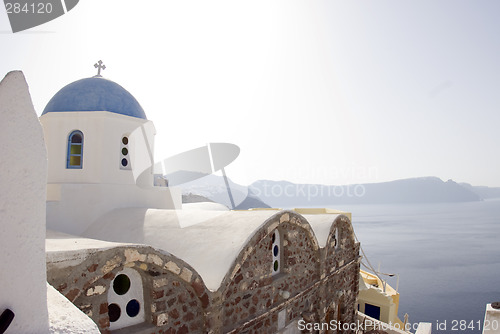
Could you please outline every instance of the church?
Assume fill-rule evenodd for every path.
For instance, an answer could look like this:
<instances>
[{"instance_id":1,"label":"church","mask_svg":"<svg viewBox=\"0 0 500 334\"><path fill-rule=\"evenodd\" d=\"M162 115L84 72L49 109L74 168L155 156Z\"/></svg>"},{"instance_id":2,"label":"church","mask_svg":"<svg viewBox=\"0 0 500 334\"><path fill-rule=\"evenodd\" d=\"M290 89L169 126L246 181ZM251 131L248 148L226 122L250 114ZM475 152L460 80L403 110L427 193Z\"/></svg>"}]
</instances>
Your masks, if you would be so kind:
<instances>
[{"instance_id":1,"label":"church","mask_svg":"<svg viewBox=\"0 0 500 334\"><path fill-rule=\"evenodd\" d=\"M100 61L96 66L100 70L96 76L75 81L62 88L50 99L38 121L31 120L30 126L42 134L45 148L33 147L41 164L46 161L46 177L40 201L44 203L45 281L95 323L100 333L173 333L302 333L299 324L328 322L339 324L356 323L360 263L359 244L355 239L349 215L322 210L230 210L214 203L207 205L182 205L181 189L158 181L154 158L155 127L133 95L120 85L101 76L100 71L104 67ZM18 72L10 72L0 86L0 104L4 102L2 90L23 90L23 84ZM0 110L14 125L17 116L11 112L17 108L32 118L33 111L26 107L30 102L21 106L6 103ZM348 333L353 331L332 329L328 333ZM0 213L1 225L9 224ZM1 125L2 131L9 126L8 122ZM2 163L2 169L14 168ZM16 328L16 315L11 328Z\"/></svg>"}]
</instances>

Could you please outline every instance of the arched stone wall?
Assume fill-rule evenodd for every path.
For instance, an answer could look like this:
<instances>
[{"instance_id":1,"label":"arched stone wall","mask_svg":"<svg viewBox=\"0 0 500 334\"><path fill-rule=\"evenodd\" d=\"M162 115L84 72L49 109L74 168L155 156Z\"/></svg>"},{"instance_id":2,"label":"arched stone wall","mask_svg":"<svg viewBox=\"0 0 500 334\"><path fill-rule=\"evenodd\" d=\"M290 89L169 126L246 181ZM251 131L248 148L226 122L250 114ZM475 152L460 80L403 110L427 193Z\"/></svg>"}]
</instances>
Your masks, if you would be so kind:
<instances>
[{"instance_id":1,"label":"arched stone wall","mask_svg":"<svg viewBox=\"0 0 500 334\"><path fill-rule=\"evenodd\" d=\"M222 324L223 332L229 332L235 328L244 327L248 332L263 333L275 333L278 329L279 323L285 324L298 317L304 309L314 308L310 301L315 299L315 284L319 279L319 247L311 227L303 217L293 212L285 211L270 217L255 233L236 259L232 269L226 276L220 289L222 301ZM276 229L280 231L282 256L281 261L281 269L278 274L272 275L272 269L273 259L271 247L273 243L272 236Z\"/></svg>"},{"instance_id":2,"label":"arched stone wall","mask_svg":"<svg viewBox=\"0 0 500 334\"><path fill-rule=\"evenodd\" d=\"M322 306L320 317L324 321L330 320L333 313L333 320L338 327L337 321L348 322L356 322L356 306L358 286L359 268L359 243L356 242L353 228L348 216L340 215L333 221L323 254L325 255L322 261L323 266L322 270L324 278ZM330 333L350 333L350 331L340 331L333 329ZM344 313L339 315L339 304L343 304ZM332 312L329 316L328 312Z\"/></svg>"},{"instance_id":3,"label":"arched stone wall","mask_svg":"<svg viewBox=\"0 0 500 334\"><path fill-rule=\"evenodd\" d=\"M353 228L349 218L343 215L341 215L336 218L331 226L325 249L325 269L326 273L333 272L348 263L357 258L359 254L359 244L356 242Z\"/></svg>"},{"instance_id":4,"label":"arched stone wall","mask_svg":"<svg viewBox=\"0 0 500 334\"><path fill-rule=\"evenodd\" d=\"M63 268L57 263L48 263L48 281L52 285L97 323L102 333L108 333L110 325L108 311L108 292L115 276L126 268L131 268L138 272L141 277L144 290L144 301L145 321L141 328L151 328L151 332L161 328L166 334L170 330L176 333L203 333L206 326L206 310L210 304L210 295L201 278L192 267L181 260L170 254L158 251L150 247L140 247L120 247L96 252L88 257L80 264Z\"/></svg>"},{"instance_id":5,"label":"arched stone wall","mask_svg":"<svg viewBox=\"0 0 500 334\"><path fill-rule=\"evenodd\" d=\"M329 309L335 310L340 295L344 297L345 308L343 320L354 322L359 270L359 244L355 242L349 219L339 215L332 223L326 247L320 249L312 227L303 216L294 212L284 211L277 213L262 223L250 237L236 258L217 291L209 291L196 271L186 263L172 255L146 246L122 246L105 250L95 250L77 265L71 265L71 254L62 252L61 256L68 262L47 261L49 282L95 321L103 333L109 333L109 323L107 295L114 277L126 268L134 269L140 274L144 288L145 321L140 329L140 333L238 333L242 332L259 334L274 333L287 327L297 326L297 321L303 319L319 322L325 320ZM280 272L273 275L272 235L276 229L280 232L280 249L282 266ZM332 239L339 228L339 245L336 249Z\"/></svg>"}]
</instances>

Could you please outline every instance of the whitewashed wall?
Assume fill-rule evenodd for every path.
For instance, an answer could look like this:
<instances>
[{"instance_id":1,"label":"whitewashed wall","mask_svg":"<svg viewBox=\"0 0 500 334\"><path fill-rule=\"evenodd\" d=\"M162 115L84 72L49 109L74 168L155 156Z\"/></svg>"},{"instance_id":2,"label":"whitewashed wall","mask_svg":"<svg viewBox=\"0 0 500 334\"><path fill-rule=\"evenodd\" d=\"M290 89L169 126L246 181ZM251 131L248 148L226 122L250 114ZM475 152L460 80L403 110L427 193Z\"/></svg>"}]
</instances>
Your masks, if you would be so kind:
<instances>
[{"instance_id":1,"label":"whitewashed wall","mask_svg":"<svg viewBox=\"0 0 500 334\"><path fill-rule=\"evenodd\" d=\"M45 229L47 160L42 128L35 112L24 76L19 70L7 74L0 84L0 252L0 313L9 307L15 314L15 318L6 333L42 334L49 332L47 301L45 248Z\"/></svg>"}]
</instances>

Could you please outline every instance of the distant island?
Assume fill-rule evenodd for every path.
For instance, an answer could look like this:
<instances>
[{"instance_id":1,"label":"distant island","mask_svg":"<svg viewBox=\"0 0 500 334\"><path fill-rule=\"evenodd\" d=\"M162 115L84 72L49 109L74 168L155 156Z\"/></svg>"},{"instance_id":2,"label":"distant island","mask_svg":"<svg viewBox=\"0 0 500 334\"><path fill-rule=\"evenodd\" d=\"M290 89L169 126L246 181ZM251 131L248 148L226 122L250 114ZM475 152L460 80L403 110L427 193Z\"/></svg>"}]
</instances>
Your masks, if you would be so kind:
<instances>
[{"instance_id":1,"label":"distant island","mask_svg":"<svg viewBox=\"0 0 500 334\"><path fill-rule=\"evenodd\" d=\"M422 177L398 180L388 182L345 185L299 184L286 181L259 180L248 186L239 185L229 180L230 187L238 209L279 207L277 208L300 207L326 207L341 204L395 204L428 203L465 202L479 201L492 198L500 198L500 188L475 186L465 183L458 183L452 180L444 181L437 177ZM197 180L181 185L186 202L195 197L200 201L200 197L231 207L222 176L210 175Z\"/></svg>"}]
</instances>

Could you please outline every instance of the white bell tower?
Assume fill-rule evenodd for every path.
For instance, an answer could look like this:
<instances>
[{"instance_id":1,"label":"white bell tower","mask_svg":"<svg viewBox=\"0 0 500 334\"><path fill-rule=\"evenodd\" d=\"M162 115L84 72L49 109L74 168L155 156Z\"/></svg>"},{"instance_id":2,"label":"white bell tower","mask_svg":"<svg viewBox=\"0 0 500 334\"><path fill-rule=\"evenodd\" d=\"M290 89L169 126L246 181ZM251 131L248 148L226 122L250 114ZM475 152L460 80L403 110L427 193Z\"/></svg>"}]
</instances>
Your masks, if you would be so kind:
<instances>
[{"instance_id":1,"label":"white bell tower","mask_svg":"<svg viewBox=\"0 0 500 334\"><path fill-rule=\"evenodd\" d=\"M49 101L40 118L43 127L48 154L48 181L47 222L48 228L72 234L80 234L100 216L116 208L135 207L166 209L181 209L181 195L179 190L166 187L154 187L154 137L156 132L153 122L149 121L137 100L126 90L115 82L102 78L100 71L106 67L101 63L96 64L99 71L97 76L76 81L64 87Z\"/></svg>"}]
</instances>

